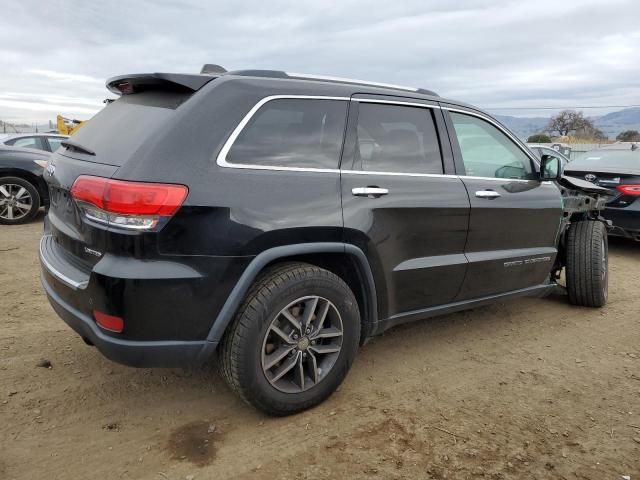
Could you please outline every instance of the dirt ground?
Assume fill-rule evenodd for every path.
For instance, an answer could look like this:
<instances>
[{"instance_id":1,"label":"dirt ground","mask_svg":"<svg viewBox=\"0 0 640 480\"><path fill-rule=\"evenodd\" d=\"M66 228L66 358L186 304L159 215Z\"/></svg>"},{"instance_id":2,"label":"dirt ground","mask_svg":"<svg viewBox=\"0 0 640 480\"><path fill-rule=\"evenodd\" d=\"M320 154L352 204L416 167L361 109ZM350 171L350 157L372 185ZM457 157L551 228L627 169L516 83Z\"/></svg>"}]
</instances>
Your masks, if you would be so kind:
<instances>
[{"instance_id":1,"label":"dirt ground","mask_svg":"<svg viewBox=\"0 0 640 480\"><path fill-rule=\"evenodd\" d=\"M270 419L238 401L211 367L203 370L135 369L114 364L89 347L58 318L48 304L39 283L36 249L42 224L38 221L25 226L0 227L0 479L251 479L398 478L417 479L603 479L640 478L640 245L621 240L611 241L610 303L600 310L573 307L560 295L544 299L523 299L400 327L362 347L352 370L340 390L321 406L290 418Z\"/></svg>"}]
</instances>

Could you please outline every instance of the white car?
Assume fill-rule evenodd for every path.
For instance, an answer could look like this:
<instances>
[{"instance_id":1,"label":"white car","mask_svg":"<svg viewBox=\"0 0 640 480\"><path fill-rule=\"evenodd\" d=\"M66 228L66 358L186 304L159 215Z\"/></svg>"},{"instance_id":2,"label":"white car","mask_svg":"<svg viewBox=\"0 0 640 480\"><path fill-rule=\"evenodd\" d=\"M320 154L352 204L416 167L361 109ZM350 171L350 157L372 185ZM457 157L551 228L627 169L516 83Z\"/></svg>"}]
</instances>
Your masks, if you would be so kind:
<instances>
[{"instance_id":1,"label":"white car","mask_svg":"<svg viewBox=\"0 0 640 480\"><path fill-rule=\"evenodd\" d=\"M55 152L60 146L61 142L62 142L70 137L65 135L45 133L24 133L20 134L12 134L0 137L0 144L10 146L28 148L42 150L49 152Z\"/></svg>"}]
</instances>

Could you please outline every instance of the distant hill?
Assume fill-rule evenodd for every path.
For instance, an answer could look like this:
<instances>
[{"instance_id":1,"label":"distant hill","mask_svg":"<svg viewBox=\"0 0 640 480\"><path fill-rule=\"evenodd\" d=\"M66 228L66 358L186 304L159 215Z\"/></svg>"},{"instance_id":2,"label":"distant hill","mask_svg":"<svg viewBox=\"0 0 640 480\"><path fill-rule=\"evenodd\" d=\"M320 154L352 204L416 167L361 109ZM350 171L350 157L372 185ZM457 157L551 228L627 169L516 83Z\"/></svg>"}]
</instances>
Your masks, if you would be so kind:
<instances>
[{"instance_id":1,"label":"distant hill","mask_svg":"<svg viewBox=\"0 0 640 480\"><path fill-rule=\"evenodd\" d=\"M640 131L640 107L636 107L634 108L629 108L607 114L596 118L595 121L595 126L603 131L613 140L620 132L631 129Z\"/></svg>"},{"instance_id":2,"label":"distant hill","mask_svg":"<svg viewBox=\"0 0 640 480\"><path fill-rule=\"evenodd\" d=\"M594 122L595 126L603 131L612 141L620 132L632 129L640 131L640 107L633 107L610 113L602 116L590 117ZM521 138L526 140L528 136L543 131L549 121L549 117L519 117L500 115L496 115L495 117Z\"/></svg>"},{"instance_id":3,"label":"distant hill","mask_svg":"<svg viewBox=\"0 0 640 480\"><path fill-rule=\"evenodd\" d=\"M500 115L495 115L495 118L506 126L520 138L526 140L529 136L543 131L549 122L549 117L519 117Z\"/></svg>"}]
</instances>

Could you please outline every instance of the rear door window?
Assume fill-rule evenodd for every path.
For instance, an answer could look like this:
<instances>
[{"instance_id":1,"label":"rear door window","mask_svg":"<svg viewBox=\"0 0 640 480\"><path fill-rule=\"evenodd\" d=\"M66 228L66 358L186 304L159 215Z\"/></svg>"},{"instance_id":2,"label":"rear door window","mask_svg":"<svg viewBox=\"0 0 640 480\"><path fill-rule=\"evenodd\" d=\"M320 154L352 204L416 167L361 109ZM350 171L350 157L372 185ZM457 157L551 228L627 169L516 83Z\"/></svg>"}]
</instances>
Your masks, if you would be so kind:
<instances>
[{"instance_id":1,"label":"rear door window","mask_svg":"<svg viewBox=\"0 0 640 480\"><path fill-rule=\"evenodd\" d=\"M17 147L29 148L42 150L46 150L41 137L32 136L34 137L24 137L13 140L11 142L7 142L7 144Z\"/></svg>"},{"instance_id":2,"label":"rear door window","mask_svg":"<svg viewBox=\"0 0 640 480\"><path fill-rule=\"evenodd\" d=\"M442 158L432 110L427 108L360 102L358 109L357 134L354 163L354 169L372 172L443 174Z\"/></svg>"},{"instance_id":3,"label":"rear door window","mask_svg":"<svg viewBox=\"0 0 640 480\"><path fill-rule=\"evenodd\" d=\"M268 102L257 111L236 139L226 156L226 161L230 163L264 166L333 169L337 169L342 145L348 102L339 100L311 99L276 99Z\"/></svg>"}]
</instances>

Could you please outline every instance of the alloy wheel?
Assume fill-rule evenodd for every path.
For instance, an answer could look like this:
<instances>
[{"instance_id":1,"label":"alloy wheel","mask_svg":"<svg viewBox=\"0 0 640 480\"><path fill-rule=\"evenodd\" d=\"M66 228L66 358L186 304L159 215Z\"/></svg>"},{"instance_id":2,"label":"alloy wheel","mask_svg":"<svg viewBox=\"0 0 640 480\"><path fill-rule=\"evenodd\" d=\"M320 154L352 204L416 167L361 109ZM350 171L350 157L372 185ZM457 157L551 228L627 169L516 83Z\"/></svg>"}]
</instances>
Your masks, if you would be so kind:
<instances>
[{"instance_id":1,"label":"alloy wheel","mask_svg":"<svg viewBox=\"0 0 640 480\"><path fill-rule=\"evenodd\" d=\"M16 184L6 183L0 185L0 218L7 220L18 220L28 215L32 208L33 204L33 200L32 196L24 186Z\"/></svg>"},{"instance_id":2,"label":"alloy wheel","mask_svg":"<svg viewBox=\"0 0 640 480\"><path fill-rule=\"evenodd\" d=\"M286 306L273 318L263 341L261 356L263 373L271 385L282 392L291 393L298 393L308 390L323 380L334 365L340 353L343 339L343 326L341 317L335 306L327 299L317 296L307 296L298 299Z\"/></svg>"}]
</instances>

